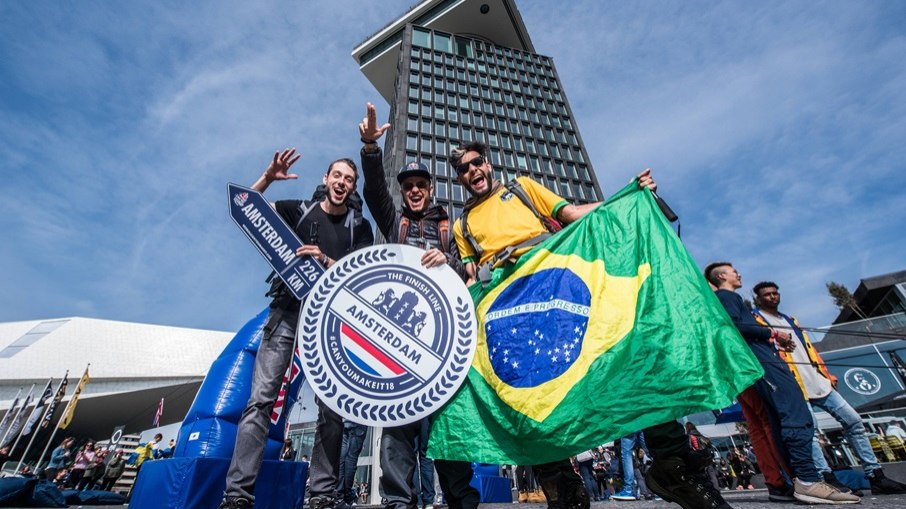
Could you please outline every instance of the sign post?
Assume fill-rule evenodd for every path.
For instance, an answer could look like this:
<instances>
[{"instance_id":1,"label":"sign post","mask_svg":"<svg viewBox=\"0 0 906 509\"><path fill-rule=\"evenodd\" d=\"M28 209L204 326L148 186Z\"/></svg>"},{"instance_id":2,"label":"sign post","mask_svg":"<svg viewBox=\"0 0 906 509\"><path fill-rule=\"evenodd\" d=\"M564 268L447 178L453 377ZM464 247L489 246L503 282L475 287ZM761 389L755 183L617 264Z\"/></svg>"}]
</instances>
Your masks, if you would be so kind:
<instances>
[{"instance_id":1,"label":"sign post","mask_svg":"<svg viewBox=\"0 0 906 509\"><path fill-rule=\"evenodd\" d=\"M260 192L229 182L228 187L230 215L233 220L283 281L288 289L296 298L303 300L318 279L324 272L323 266L310 256L298 257L295 253L298 248L304 245L282 218L270 205Z\"/></svg>"}]
</instances>

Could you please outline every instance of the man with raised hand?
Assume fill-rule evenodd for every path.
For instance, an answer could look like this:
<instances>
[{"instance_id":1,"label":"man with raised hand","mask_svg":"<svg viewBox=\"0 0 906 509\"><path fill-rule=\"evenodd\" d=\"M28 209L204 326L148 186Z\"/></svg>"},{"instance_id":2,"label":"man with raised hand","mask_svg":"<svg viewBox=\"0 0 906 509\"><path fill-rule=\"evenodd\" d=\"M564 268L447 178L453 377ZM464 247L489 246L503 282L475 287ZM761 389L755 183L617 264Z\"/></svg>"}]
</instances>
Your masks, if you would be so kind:
<instances>
[{"instance_id":1,"label":"man with raised hand","mask_svg":"<svg viewBox=\"0 0 906 509\"><path fill-rule=\"evenodd\" d=\"M792 348L778 351L781 358L786 361L810 404L827 412L843 426L844 434L861 461L864 472L870 483L873 494L897 494L906 493L906 485L886 477L869 442L860 415L836 390L837 378L829 373L823 361L796 319L779 311L781 298L778 284L767 281L756 284L753 288L756 320L775 331L790 333L794 343ZM839 484L819 447L817 437L813 441L812 456L818 470L827 482L834 485Z\"/></svg>"},{"instance_id":2,"label":"man with raised hand","mask_svg":"<svg viewBox=\"0 0 906 509\"><path fill-rule=\"evenodd\" d=\"M272 298L269 313L263 328L264 333L255 360L250 398L238 424L236 443L227 476L225 493L219 509L244 509L254 506L254 488L262 461L273 407L285 373L292 359L297 324L302 302L290 293L279 278L275 278L268 296ZM373 244L373 234L369 222L357 216L347 203L355 190L358 176L355 162L345 158L332 161L322 179L327 195L319 201L283 200L270 204L305 244L296 251L296 256L311 256L327 268L350 252ZM310 509L328 509L335 505L343 427L341 417L318 400L319 411L309 476ZM300 156L293 148L274 153L273 161L251 187L262 194L272 182L297 179L298 175L287 172Z\"/></svg>"},{"instance_id":3,"label":"man with raised hand","mask_svg":"<svg viewBox=\"0 0 906 509\"><path fill-rule=\"evenodd\" d=\"M447 264L464 278L464 271L450 232L448 214L443 207L432 204L434 190L431 173L425 165L416 161L409 162L401 168L396 177L400 187L402 206L396 209L387 183L383 165L383 154L377 142L391 125L377 126L375 106L368 102L365 116L359 126L360 137L364 145L360 154L365 182L363 195L379 229L387 242L410 245L426 250L420 261L424 267L431 268ZM417 443L423 424L421 420L406 425L383 428L380 445L382 475L380 479L380 487L388 509L415 509L418 505L418 495L413 484L419 447ZM434 465L438 473L438 479L450 509L474 509L479 505L480 493L469 485L472 477L471 463L463 461L435 460Z\"/></svg>"},{"instance_id":4,"label":"man with raised hand","mask_svg":"<svg viewBox=\"0 0 906 509\"><path fill-rule=\"evenodd\" d=\"M451 150L450 159L460 182L471 195L453 229L457 245L471 282L480 280L485 283L494 269L512 262L550 235L549 219L553 219L563 224L575 222L599 206L600 202L581 205L571 204L529 177L520 177L515 181L518 186L504 184L494 179L487 146L478 141ZM678 503L685 509L726 509L730 507L717 490L699 478L706 459L691 453L683 427L675 420L643 429L654 462L646 477L649 488L664 499ZM567 509L588 508L589 501L581 479L573 470L569 459L533 466L551 507ZM638 186L655 190L656 186L649 169L645 169L638 177Z\"/></svg>"},{"instance_id":5,"label":"man with raised hand","mask_svg":"<svg viewBox=\"0 0 906 509\"><path fill-rule=\"evenodd\" d=\"M780 445L794 476L794 498L805 503L836 504L860 503L860 498L850 493L845 493L823 481L812 459L812 443L814 435L813 419L803 395L787 366L778 355L778 349L788 350L795 347L789 333L769 329L760 325L735 291L742 286L740 273L728 262L716 262L708 265L704 271L706 278L717 288L716 295L763 368L766 374L753 385L779 429Z\"/></svg>"}]
</instances>

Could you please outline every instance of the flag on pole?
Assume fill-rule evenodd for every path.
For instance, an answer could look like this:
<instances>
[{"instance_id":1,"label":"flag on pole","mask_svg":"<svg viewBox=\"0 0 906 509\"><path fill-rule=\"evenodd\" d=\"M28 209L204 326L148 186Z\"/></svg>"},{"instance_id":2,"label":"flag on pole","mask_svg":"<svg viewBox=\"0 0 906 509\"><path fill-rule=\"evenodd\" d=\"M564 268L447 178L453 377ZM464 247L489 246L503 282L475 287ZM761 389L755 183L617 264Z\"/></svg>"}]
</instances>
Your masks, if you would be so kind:
<instances>
[{"instance_id":1,"label":"flag on pole","mask_svg":"<svg viewBox=\"0 0 906 509\"><path fill-rule=\"evenodd\" d=\"M23 436L28 436L31 432L34 426L41 417L48 399L53 395L52 383L53 379L50 378L47 383L44 390L36 401L36 405L29 416L22 429L21 434Z\"/></svg>"},{"instance_id":2,"label":"flag on pole","mask_svg":"<svg viewBox=\"0 0 906 509\"><path fill-rule=\"evenodd\" d=\"M154 427L160 427L160 420L162 416L163 412L164 402L164 398L162 397L157 408L154 418L152 423Z\"/></svg>"},{"instance_id":3,"label":"flag on pole","mask_svg":"<svg viewBox=\"0 0 906 509\"><path fill-rule=\"evenodd\" d=\"M26 411L31 402L34 389L34 383L27 396L11 421L9 426L0 440L0 448L4 447L12 443L17 438L26 417Z\"/></svg>"},{"instance_id":4,"label":"flag on pole","mask_svg":"<svg viewBox=\"0 0 906 509\"><path fill-rule=\"evenodd\" d=\"M71 423L78 400L79 397L85 386L90 380L88 368L87 366L86 369L78 384L71 400L64 411L64 413L60 420L58 427L61 429L66 429L69 425Z\"/></svg>"},{"instance_id":5,"label":"flag on pole","mask_svg":"<svg viewBox=\"0 0 906 509\"><path fill-rule=\"evenodd\" d=\"M689 255L664 218L650 193L632 183L593 211L524 254L513 266L497 270L486 288L471 287L479 321L476 353L466 382L434 418L428 455L434 458L510 464L538 464L563 459L635 431L694 413L728 406L740 392L764 373Z\"/></svg>"},{"instance_id":6,"label":"flag on pole","mask_svg":"<svg viewBox=\"0 0 906 509\"><path fill-rule=\"evenodd\" d=\"M46 429L52 421L53 415L58 405L65 395L68 382L68 370L64 375L64 377L58 387L55 395L49 406L41 424L41 429Z\"/></svg>"},{"instance_id":7,"label":"flag on pole","mask_svg":"<svg viewBox=\"0 0 906 509\"><path fill-rule=\"evenodd\" d=\"M5 435L10 423L11 423L15 414L18 410L18 404L22 389L20 388L12 404L0 422L0 440Z\"/></svg>"},{"instance_id":8,"label":"flag on pole","mask_svg":"<svg viewBox=\"0 0 906 509\"><path fill-rule=\"evenodd\" d=\"M271 418L270 420L271 424L276 424L280 418L282 414L288 398L287 394L293 384L301 372L301 358L297 344L294 351L292 362L286 373L284 375L277 399L272 410Z\"/></svg>"}]
</instances>

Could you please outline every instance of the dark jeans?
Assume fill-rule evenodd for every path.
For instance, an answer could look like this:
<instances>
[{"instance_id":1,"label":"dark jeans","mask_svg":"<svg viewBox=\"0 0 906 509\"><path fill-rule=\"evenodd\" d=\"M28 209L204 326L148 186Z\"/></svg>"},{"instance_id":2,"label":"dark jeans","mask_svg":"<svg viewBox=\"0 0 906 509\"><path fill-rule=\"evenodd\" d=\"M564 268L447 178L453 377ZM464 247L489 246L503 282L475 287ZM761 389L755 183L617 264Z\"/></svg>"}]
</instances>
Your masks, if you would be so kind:
<instances>
[{"instance_id":1,"label":"dark jeans","mask_svg":"<svg viewBox=\"0 0 906 509\"><path fill-rule=\"evenodd\" d=\"M812 442L814 438L814 426L811 412L799 386L786 363L778 358L776 362L761 362L766 374L754 384L755 389L762 399L767 411L777 443L783 445L781 452L786 454L786 460L794 475L802 481L813 482L822 480L816 469L812 456Z\"/></svg>"},{"instance_id":2,"label":"dark jeans","mask_svg":"<svg viewBox=\"0 0 906 509\"><path fill-rule=\"evenodd\" d=\"M434 483L434 461L426 456L430 431L430 422L429 418L424 418L419 421L419 433L416 438L416 448L418 463L418 473L414 477L413 482L417 500L420 500L422 505L430 505L434 503L435 494Z\"/></svg>"},{"instance_id":3,"label":"dark jeans","mask_svg":"<svg viewBox=\"0 0 906 509\"><path fill-rule=\"evenodd\" d=\"M336 497L337 483L339 475L343 433L343 422L341 417L318 398L315 398L319 408L318 419L310 464L309 479L309 491L310 497L320 496L329 497Z\"/></svg>"},{"instance_id":4,"label":"dark jeans","mask_svg":"<svg viewBox=\"0 0 906 509\"><path fill-rule=\"evenodd\" d=\"M349 421L344 421L344 425L340 457L341 458L337 493L338 499L350 504L355 501L355 496L352 489L357 468L357 463L364 444L367 431L367 426Z\"/></svg>"},{"instance_id":5,"label":"dark jeans","mask_svg":"<svg viewBox=\"0 0 906 509\"><path fill-rule=\"evenodd\" d=\"M480 501L480 492L470 485L473 475L473 470L470 462L445 460L438 459L433 462L438 474L438 480L447 503L450 509L477 509Z\"/></svg>"},{"instance_id":6,"label":"dark jeans","mask_svg":"<svg viewBox=\"0 0 906 509\"><path fill-rule=\"evenodd\" d=\"M598 486L593 474L593 466L594 460L592 459L588 459L590 460L577 462L585 485L586 491L591 500L596 501L600 499L601 495L598 489Z\"/></svg>"}]
</instances>

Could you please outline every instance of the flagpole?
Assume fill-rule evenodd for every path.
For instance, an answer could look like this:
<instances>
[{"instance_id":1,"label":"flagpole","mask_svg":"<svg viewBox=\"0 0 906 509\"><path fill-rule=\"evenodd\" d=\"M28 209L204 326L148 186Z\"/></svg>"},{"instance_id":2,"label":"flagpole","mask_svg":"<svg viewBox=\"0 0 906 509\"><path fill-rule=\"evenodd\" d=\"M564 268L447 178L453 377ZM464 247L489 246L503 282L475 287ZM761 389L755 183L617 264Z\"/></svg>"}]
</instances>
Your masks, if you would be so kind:
<instances>
[{"instance_id":1,"label":"flagpole","mask_svg":"<svg viewBox=\"0 0 906 509\"><path fill-rule=\"evenodd\" d=\"M6 444L6 440L13 426L17 421L19 416L25 408L27 404L30 404L30 398L36 385L37 384L33 384L22 406L17 412L14 417L10 424L4 433L3 437L0 440L0 448Z\"/></svg>"},{"instance_id":2,"label":"flagpole","mask_svg":"<svg viewBox=\"0 0 906 509\"><path fill-rule=\"evenodd\" d=\"M36 469L40 467L41 462L46 454L48 449L52 443L61 423L62 417L57 422L52 433L50 438L47 443L41 455L35 465ZM72 395L73 396L64 408L63 414L61 415L65 416L73 400L77 399L78 391ZM85 373L87 373L90 363L86 367ZM79 383L81 385L81 378Z\"/></svg>"},{"instance_id":3,"label":"flagpole","mask_svg":"<svg viewBox=\"0 0 906 509\"><path fill-rule=\"evenodd\" d=\"M50 404L46 404L44 410L41 415L41 418L33 424L32 435L27 445L25 450L22 454L19 462L16 467L16 472L18 472L24 462L25 458L30 450L36 437L40 431L40 424L44 419L51 406ZM66 377L64 376L57 388L51 395L55 395L60 389ZM52 377L51 382L52 384Z\"/></svg>"},{"instance_id":4,"label":"flagpole","mask_svg":"<svg viewBox=\"0 0 906 509\"><path fill-rule=\"evenodd\" d=\"M20 387L15 397L11 406L7 411L2 420L0 420L0 429L5 433L9 426L7 425L11 422L9 418L11 413L15 410L18 405L19 401L19 397L21 396L22 388Z\"/></svg>"},{"instance_id":5,"label":"flagpole","mask_svg":"<svg viewBox=\"0 0 906 509\"><path fill-rule=\"evenodd\" d=\"M21 440L29 421L31 420L31 415L27 414L26 420L22 424L18 431L18 435L15 441L11 447L8 454L11 457L17 446ZM44 396L50 387L52 383L52 377L48 382L45 388L39 397L41 399L35 400L35 409L31 411L33 412L37 410L39 404L42 404ZM16 470L18 472L18 465ZM21 459L20 464L21 466Z\"/></svg>"}]
</instances>

